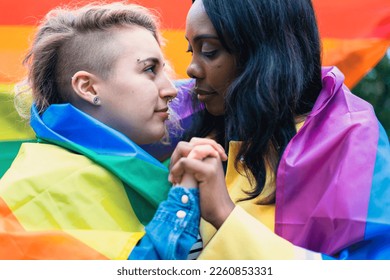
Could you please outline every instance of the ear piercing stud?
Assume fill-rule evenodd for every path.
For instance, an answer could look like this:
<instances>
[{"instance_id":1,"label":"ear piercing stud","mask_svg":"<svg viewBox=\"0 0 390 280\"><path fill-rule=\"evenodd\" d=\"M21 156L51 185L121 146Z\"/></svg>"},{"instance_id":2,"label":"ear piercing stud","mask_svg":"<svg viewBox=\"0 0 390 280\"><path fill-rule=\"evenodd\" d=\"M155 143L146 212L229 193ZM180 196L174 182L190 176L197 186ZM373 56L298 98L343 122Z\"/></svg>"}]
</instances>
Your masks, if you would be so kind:
<instances>
[{"instance_id":1,"label":"ear piercing stud","mask_svg":"<svg viewBox=\"0 0 390 280\"><path fill-rule=\"evenodd\" d=\"M96 95L93 99L93 104L97 106L99 106L101 103L101 101L99 97L97 96Z\"/></svg>"}]
</instances>

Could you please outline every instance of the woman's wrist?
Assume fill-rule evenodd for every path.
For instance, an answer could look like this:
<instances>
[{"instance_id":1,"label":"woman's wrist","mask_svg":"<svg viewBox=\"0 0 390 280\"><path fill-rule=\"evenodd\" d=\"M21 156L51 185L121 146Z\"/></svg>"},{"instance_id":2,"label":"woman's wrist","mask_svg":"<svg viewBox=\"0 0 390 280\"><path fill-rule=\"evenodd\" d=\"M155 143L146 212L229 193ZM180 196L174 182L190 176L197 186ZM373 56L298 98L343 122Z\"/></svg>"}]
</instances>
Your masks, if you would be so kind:
<instances>
[{"instance_id":1,"label":"woman's wrist","mask_svg":"<svg viewBox=\"0 0 390 280\"><path fill-rule=\"evenodd\" d=\"M179 185L186 188L197 188L198 184L198 183L195 179L193 175L188 173L185 173Z\"/></svg>"},{"instance_id":2,"label":"woman's wrist","mask_svg":"<svg viewBox=\"0 0 390 280\"><path fill-rule=\"evenodd\" d=\"M220 207L220 211L218 211L218 215L217 215L215 220L210 223L218 230L226 220L234 209L235 208L235 204L230 200L224 206Z\"/></svg>"}]
</instances>

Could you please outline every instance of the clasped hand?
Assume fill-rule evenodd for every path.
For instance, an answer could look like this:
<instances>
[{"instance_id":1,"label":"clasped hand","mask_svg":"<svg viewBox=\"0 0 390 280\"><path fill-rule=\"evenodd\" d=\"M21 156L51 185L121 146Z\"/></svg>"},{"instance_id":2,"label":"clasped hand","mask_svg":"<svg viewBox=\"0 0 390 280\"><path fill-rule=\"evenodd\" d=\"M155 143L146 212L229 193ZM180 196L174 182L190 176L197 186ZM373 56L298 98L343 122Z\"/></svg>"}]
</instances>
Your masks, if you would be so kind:
<instances>
[{"instance_id":1,"label":"clasped hand","mask_svg":"<svg viewBox=\"0 0 390 280\"><path fill-rule=\"evenodd\" d=\"M213 140L204 138L192 138L190 142L180 141L171 157L171 162L169 180L173 185L180 185L186 187L198 187L200 195L200 204L201 214L203 218L210 223L217 229L221 226L234 208L234 204L230 198L226 186L222 162L227 160L227 156L222 146L217 143Z\"/></svg>"}]
</instances>

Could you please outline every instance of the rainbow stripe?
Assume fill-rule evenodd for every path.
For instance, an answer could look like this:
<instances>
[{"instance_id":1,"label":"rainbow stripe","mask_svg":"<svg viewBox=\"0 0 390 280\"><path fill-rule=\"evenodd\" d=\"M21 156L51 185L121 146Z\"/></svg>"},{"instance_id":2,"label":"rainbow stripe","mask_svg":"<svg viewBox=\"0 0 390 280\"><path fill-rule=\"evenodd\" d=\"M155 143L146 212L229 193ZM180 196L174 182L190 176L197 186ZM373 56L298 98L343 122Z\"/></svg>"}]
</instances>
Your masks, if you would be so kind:
<instances>
[{"instance_id":1,"label":"rainbow stripe","mask_svg":"<svg viewBox=\"0 0 390 280\"><path fill-rule=\"evenodd\" d=\"M390 45L390 2L386 0L345 0L341 1L335 0L313 0L314 7L317 15L320 33L323 45L323 65L328 66L337 66L345 76L345 84L351 89L370 69L376 65L383 56Z\"/></svg>"},{"instance_id":2,"label":"rainbow stripe","mask_svg":"<svg viewBox=\"0 0 390 280\"><path fill-rule=\"evenodd\" d=\"M11 163L18 151L20 146L24 142L29 141L35 138L35 136L27 120L23 120L20 118L13 105L13 97L11 94L3 93L11 90L10 86L6 87L0 88L0 178L9 167Z\"/></svg>"},{"instance_id":3,"label":"rainbow stripe","mask_svg":"<svg viewBox=\"0 0 390 280\"><path fill-rule=\"evenodd\" d=\"M99 259L103 258L116 259L126 259L134 246L144 234L144 227L152 218L160 202L166 199L171 184L167 181L168 169L158 161L123 135L99 122L69 104L51 105L41 117L33 106L31 124L38 138L38 143L24 143L11 167L0 182L0 247L8 249L0 251L0 259ZM99 134L98 138L90 137Z\"/></svg>"},{"instance_id":4,"label":"rainbow stripe","mask_svg":"<svg viewBox=\"0 0 390 280\"><path fill-rule=\"evenodd\" d=\"M390 3L386 0L313 0L318 19L324 50L323 61L324 65L336 65L346 76L346 83L350 88L365 75L383 56L390 44ZM29 41L35 30L35 25L49 10L59 5L85 4L93 1L83 0L78 1L66 0L40 0L38 6L35 0L20 0L16 1L1 1L0 6L0 37L2 41L0 45L0 84L11 84L21 79L26 72L21 65L21 61L28 46ZM187 77L185 71L191 57L185 53L187 45L184 35L186 13L191 5L191 1L173 0L140 0L136 2L155 10L161 15L163 35L167 40L165 51L168 59L172 62L179 79Z\"/></svg>"},{"instance_id":5,"label":"rainbow stripe","mask_svg":"<svg viewBox=\"0 0 390 280\"><path fill-rule=\"evenodd\" d=\"M276 230L295 244L303 244L308 248L316 249L316 238L326 240L319 250L331 254L344 246L345 240L332 238L332 234L341 229L345 229L355 241L368 242L379 247L389 240L382 233L388 230L389 191L383 187L390 184L388 174L384 168L388 165L389 154L388 139L383 130L373 117L371 109L367 109L368 117L363 114L350 114L353 119L343 118L344 122L359 120L355 125L366 129L357 129L358 135L342 129L335 120L333 129L323 127L321 131L317 131L308 122L303 129L312 131L312 137L300 138L299 133L294 140L294 145L289 148L280 177L295 184L282 186L277 198L282 202L283 208L277 210L277 218ZM337 65L346 76L346 84L352 88L383 56L390 44L390 4L388 0L313 0L318 19L320 32L323 44L323 65ZM13 109L12 92L13 84L26 75L21 63L38 21L53 7L73 3L81 4L91 2L87 0L74 1L70 0L40 0L38 6L36 0L0 1L0 178L8 167L22 143L35 138L35 134ZM2 197L0 201L0 227L9 233L0 232L0 252L11 252L15 254L4 258L22 258L27 256L42 259L50 257L44 254L47 244L57 244L50 248L57 258L123 258L126 254L118 250L125 248L126 253L142 235L141 229L134 235L112 235L112 240L116 241L114 250L103 246L107 235L95 230L92 234L78 231L28 230L25 221L20 220L9 200ZM188 44L184 38L185 16L191 4L191 0L141 0L137 2L158 11L162 18L163 35L167 40L165 51L167 57L172 63L179 79L186 77L185 71L191 56L184 54ZM340 160L341 152L333 159L320 144L330 144L334 141L344 142L345 136L355 140L365 136L365 143L370 143L369 149L360 149L352 145L345 147L348 153L353 152L353 159L342 166L353 169L353 163L364 161L365 167L346 177L329 176L338 174L331 163ZM342 182L356 181L355 189L341 189L322 196L305 191L295 192L302 187L338 179L338 186L343 186ZM315 156L323 156L322 162L327 165L329 174L317 174L316 169L305 161L306 157L294 158L297 154L305 155L305 144L315 144L312 139L318 139L316 151L321 152ZM316 235L308 237L309 228L303 228L299 225L306 223L307 214L324 221L321 226L316 221L307 223L307 227L318 228ZM289 164L303 166L301 177L289 178ZM342 252L347 256L359 258L358 254L368 254L364 250L354 251L350 249ZM148 220L158 199L151 198L151 209L143 220ZM309 207L315 206L315 213L305 214L305 204ZM336 203L338 199L345 201L345 196L351 197L351 204ZM126 191L124 205L129 203L133 194ZM52 154L42 151L39 156L50 158ZM373 157L369 154L360 154L364 150L371 150ZM373 178L370 184L362 183L366 178ZM347 98L345 103L354 105L353 99ZM322 114L312 114L311 118L319 118ZM354 217L349 216L350 211L356 213ZM79 254L75 254L75 248L80 248ZM346 217L355 223L345 222ZM294 231L302 232L297 236ZM119 184L119 188L123 188L124 184ZM142 221L137 224L142 228ZM331 196L336 194L344 197Z\"/></svg>"}]
</instances>

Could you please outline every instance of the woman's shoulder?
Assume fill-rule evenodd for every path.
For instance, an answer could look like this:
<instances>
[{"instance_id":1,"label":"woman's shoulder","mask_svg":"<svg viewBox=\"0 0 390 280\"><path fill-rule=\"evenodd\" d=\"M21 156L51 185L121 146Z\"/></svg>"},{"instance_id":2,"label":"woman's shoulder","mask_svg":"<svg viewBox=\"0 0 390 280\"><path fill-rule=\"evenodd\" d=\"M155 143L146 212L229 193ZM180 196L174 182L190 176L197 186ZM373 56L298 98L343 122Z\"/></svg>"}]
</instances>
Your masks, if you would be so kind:
<instances>
[{"instance_id":1,"label":"woman's shoulder","mask_svg":"<svg viewBox=\"0 0 390 280\"><path fill-rule=\"evenodd\" d=\"M84 164L87 162L91 162L88 158L84 156L56 145L48 143L23 143L21 146L19 151L15 160L20 161L43 163L47 167L49 167L49 164L62 165L68 164L68 161L70 161L77 166L79 164Z\"/></svg>"},{"instance_id":2,"label":"woman's shoulder","mask_svg":"<svg viewBox=\"0 0 390 280\"><path fill-rule=\"evenodd\" d=\"M16 157L8 171L3 176L2 180L17 180L26 179L33 180L46 178L48 182L52 179L60 180L70 174L94 173L101 174L103 173L107 175L108 171L85 156L71 151L53 144L43 143L23 143Z\"/></svg>"}]
</instances>

